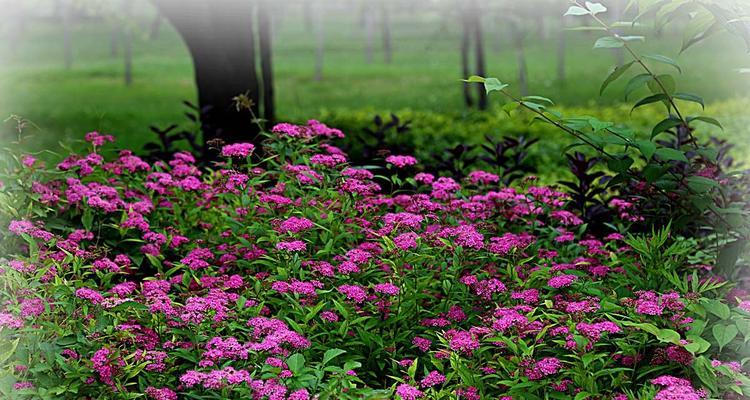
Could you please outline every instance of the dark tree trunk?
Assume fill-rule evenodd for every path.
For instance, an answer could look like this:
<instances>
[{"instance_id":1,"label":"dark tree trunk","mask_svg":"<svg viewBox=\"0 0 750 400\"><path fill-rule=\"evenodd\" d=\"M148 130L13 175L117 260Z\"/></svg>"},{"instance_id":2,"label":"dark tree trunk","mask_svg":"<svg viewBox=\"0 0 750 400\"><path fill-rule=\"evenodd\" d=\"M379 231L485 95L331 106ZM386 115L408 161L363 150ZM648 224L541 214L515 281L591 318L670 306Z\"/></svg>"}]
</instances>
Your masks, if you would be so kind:
<instances>
[{"instance_id":1,"label":"dark tree trunk","mask_svg":"<svg viewBox=\"0 0 750 400\"><path fill-rule=\"evenodd\" d=\"M478 76L486 76L485 69L485 61L483 41L483 36L481 24L481 14L476 0L471 0L471 26L474 39L476 62L475 69ZM487 110L487 95L482 85L476 85L478 97L478 108L481 110Z\"/></svg>"},{"instance_id":2,"label":"dark tree trunk","mask_svg":"<svg viewBox=\"0 0 750 400\"><path fill-rule=\"evenodd\" d=\"M216 0L209 2L198 0L152 0L157 6L164 17L171 22L183 39L192 56L198 93L198 102L201 109L201 121L204 143L204 154L208 154L209 143L214 139L220 139L226 142L256 141L259 130L253 120L253 114L258 115L259 86L255 58L255 41L253 27L253 8L251 2L231 0ZM233 97L246 93L253 102L252 110L237 110Z\"/></svg>"},{"instance_id":3,"label":"dark tree trunk","mask_svg":"<svg viewBox=\"0 0 750 400\"><path fill-rule=\"evenodd\" d=\"M460 46L461 60L462 76L463 80L467 78L471 75L469 58L470 46L470 30L468 18L468 15L465 11L462 16L462 34ZM465 105L469 108L473 107L474 102L471 93L471 86L467 83L463 83L463 96Z\"/></svg>"},{"instance_id":4,"label":"dark tree trunk","mask_svg":"<svg viewBox=\"0 0 750 400\"><path fill-rule=\"evenodd\" d=\"M392 60L392 45L389 12L388 7L385 1L381 1L381 24L383 45L384 57L384 61L386 64L390 64Z\"/></svg>"},{"instance_id":5,"label":"dark tree trunk","mask_svg":"<svg viewBox=\"0 0 750 400\"><path fill-rule=\"evenodd\" d=\"M263 116L271 125L275 120L275 114L274 91L272 61L272 25L269 0L262 0L259 2L258 15L258 28L262 86Z\"/></svg>"}]
</instances>

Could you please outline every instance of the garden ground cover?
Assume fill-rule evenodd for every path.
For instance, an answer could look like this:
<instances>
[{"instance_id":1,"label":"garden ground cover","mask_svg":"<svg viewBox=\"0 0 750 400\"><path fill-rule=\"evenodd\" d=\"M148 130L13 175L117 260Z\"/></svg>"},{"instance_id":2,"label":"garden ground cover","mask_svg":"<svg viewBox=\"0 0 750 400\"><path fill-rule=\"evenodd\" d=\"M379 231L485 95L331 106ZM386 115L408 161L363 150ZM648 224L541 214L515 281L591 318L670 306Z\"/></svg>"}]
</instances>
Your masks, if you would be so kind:
<instances>
[{"instance_id":1,"label":"garden ground cover","mask_svg":"<svg viewBox=\"0 0 750 400\"><path fill-rule=\"evenodd\" d=\"M223 161L210 169L199 168L189 153L177 153L171 161L149 164L128 151L111 151L113 137L90 132L87 152L71 155L49 170L31 155L11 159L2 180L2 221L11 234L3 238L4 262L3 311L0 316L2 391L9 398L147 398L160 400L233 398L308 399L320 394L323 398L478 399L671 399L738 398L749 394L742 359L750 333L750 296L742 283L732 284L713 274L715 255L699 250L701 239L676 237L664 226L647 235L629 236L628 227L640 220L638 199L620 198L610 204L618 217L606 231L591 231L577 214L565 209L566 195L530 179L506 188L493 173L475 170L462 180L422 173L419 160L409 155L389 155L386 169L370 170L348 165L346 155L328 142L344 133L312 120L306 125L277 124L260 149L245 143L223 146Z\"/></svg>"}]
</instances>

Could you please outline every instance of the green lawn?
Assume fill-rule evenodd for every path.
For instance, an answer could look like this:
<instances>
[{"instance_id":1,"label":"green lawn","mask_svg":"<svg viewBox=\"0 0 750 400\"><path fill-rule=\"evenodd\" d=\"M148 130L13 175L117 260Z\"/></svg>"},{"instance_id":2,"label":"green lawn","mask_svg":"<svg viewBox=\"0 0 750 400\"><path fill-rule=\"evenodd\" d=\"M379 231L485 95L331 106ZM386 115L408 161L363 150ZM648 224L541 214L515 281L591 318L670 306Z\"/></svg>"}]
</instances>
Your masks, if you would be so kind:
<instances>
[{"instance_id":1,"label":"green lawn","mask_svg":"<svg viewBox=\"0 0 750 400\"><path fill-rule=\"evenodd\" d=\"M134 84L128 88L123 83L121 59L110 54L109 29L104 21L84 21L76 24L73 41L75 51L73 68L66 70L63 66L61 26L50 19L29 22L14 55L5 39L0 51L0 116L19 115L33 123L25 147L34 149L51 148L54 142L79 137L87 131L96 129L117 135L122 145L138 148L150 138L147 127L185 121L181 101L195 98L190 58L180 39L166 23L157 41L147 40L145 26L136 38L134 46ZM383 63L379 41L373 64L366 64L364 52L364 34L354 19L331 17L326 22L326 38L324 80L313 80L315 37L304 30L300 16L286 15L275 35L274 64L277 87L277 108L282 119L302 120L320 115L323 109L430 110L440 112L463 112L461 93L457 26L442 29L442 22L425 17L420 23L409 16L395 19L393 26L394 55L392 64ZM566 82L556 81L555 37L545 39L531 35L527 39L526 54L528 61L531 93L549 97L566 106L584 106L594 109L621 101L616 95L623 86L612 86L610 95L598 96L598 87L615 60L611 54L590 48L596 37L578 32L568 32ZM678 59L684 72L678 79L679 90L699 93L709 102L746 96L750 87L747 77L735 69L750 66L750 61L740 42L733 37L719 36L678 56L680 38L668 32L662 39L652 39L640 46L648 53L661 53ZM517 74L516 53L500 26L486 26L487 73L513 84ZM6 121L2 130L5 138L12 137L14 124ZM147 26L148 18L140 22Z\"/></svg>"}]
</instances>

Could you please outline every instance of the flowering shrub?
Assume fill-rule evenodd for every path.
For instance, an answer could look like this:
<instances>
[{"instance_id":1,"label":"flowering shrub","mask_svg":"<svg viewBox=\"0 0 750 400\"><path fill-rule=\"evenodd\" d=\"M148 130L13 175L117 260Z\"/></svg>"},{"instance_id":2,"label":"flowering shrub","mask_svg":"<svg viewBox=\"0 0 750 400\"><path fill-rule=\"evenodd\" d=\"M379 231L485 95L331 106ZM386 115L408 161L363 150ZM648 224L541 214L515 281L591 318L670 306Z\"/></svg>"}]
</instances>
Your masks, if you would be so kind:
<instances>
[{"instance_id":1,"label":"flowering shrub","mask_svg":"<svg viewBox=\"0 0 750 400\"><path fill-rule=\"evenodd\" d=\"M147 163L125 149L111 157L106 148L114 138L89 133L90 153L71 155L50 171L30 156L11 161L2 181L2 217L9 233L2 240L3 303L0 312L0 390L5 398L286 399L334 398L467 399L676 399L741 398L750 394L743 358L750 335L750 293L710 274L715 258L695 239L670 237L667 227L646 236L627 236L628 219L616 219L607 235L592 236L579 216L564 208L570 199L553 187L535 186L530 179L515 187L499 187L497 175L475 170L464 180L418 173L418 159L403 155L387 160L402 173L406 167L414 170L403 191L395 177L391 195L380 190L374 171L349 165L345 154L327 142L344 134L313 120L307 125L279 124L270 131L262 150L247 144L231 144L219 150L226 160L209 169L199 169L190 153L178 153L168 162Z\"/></svg>"}]
</instances>

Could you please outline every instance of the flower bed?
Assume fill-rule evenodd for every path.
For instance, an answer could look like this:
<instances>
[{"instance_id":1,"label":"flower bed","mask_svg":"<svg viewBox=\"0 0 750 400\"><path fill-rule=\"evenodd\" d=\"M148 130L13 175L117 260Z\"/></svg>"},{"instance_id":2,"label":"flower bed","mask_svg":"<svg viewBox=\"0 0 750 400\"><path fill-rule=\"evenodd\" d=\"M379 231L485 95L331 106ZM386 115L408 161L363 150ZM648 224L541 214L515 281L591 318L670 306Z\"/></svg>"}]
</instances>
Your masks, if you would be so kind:
<instances>
[{"instance_id":1,"label":"flower bed","mask_svg":"<svg viewBox=\"0 0 750 400\"><path fill-rule=\"evenodd\" d=\"M7 398L145 398L158 400L239 398L272 399L346 398L457 399L670 399L739 398L748 393L742 355L750 335L748 294L709 274L715 255L700 250L698 239L670 237L668 227L657 227L652 235L634 238L625 231L638 214L625 200L617 203L620 218L608 233L592 237L578 216L565 209L567 196L551 187L535 186L532 178L515 187L499 187L497 175L477 170L462 181L419 173L416 158L391 155L391 171L373 171L348 165L344 154L326 142L344 134L314 121L307 125L277 124L264 143L262 163L251 144L227 145L220 151L226 162L201 170L189 153L177 153L171 161L149 164L126 150L107 160L109 136L87 134L92 152L68 157L52 172L31 157L23 157L5 180L2 193L9 233L3 240L5 253L14 255L2 263L4 304L0 317L2 389ZM413 176L402 181L394 170Z\"/></svg>"}]
</instances>

